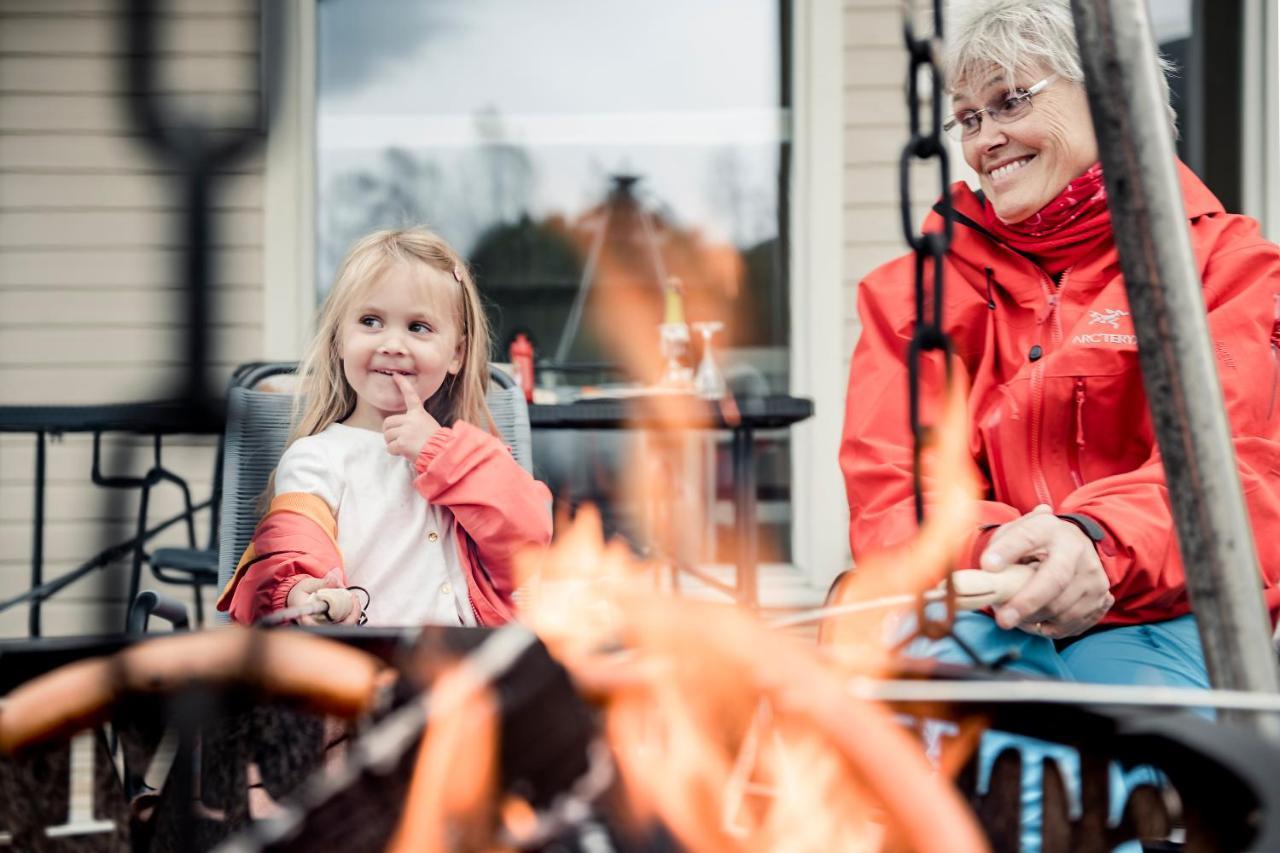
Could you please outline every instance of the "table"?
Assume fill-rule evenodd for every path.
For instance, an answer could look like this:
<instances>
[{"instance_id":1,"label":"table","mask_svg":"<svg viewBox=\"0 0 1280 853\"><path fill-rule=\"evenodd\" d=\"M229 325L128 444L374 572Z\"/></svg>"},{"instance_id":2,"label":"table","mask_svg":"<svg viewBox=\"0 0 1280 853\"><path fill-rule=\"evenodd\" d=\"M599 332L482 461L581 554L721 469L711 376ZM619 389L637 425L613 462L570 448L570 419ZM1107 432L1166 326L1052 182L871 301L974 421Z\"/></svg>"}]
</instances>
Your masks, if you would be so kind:
<instances>
[{"instance_id":1,"label":"table","mask_svg":"<svg viewBox=\"0 0 1280 853\"><path fill-rule=\"evenodd\" d=\"M135 596L146 533L147 493L151 486L162 480L173 482L183 490L186 500L188 524L193 508L185 481L163 467L160 461L162 436L178 434L209 435L223 432L223 420L217 408L195 406L183 401L152 401L143 403L61 406L0 406L0 433L31 433L36 436L31 583L32 590L43 583L43 553L46 447L46 438L67 433L93 433L92 483L107 488L138 488L144 491L138 522L139 539L134 548L134 562L129 601ZM107 432L123 432L154 436L154 464L144 477L104 476L100 469L100 436ZM40 601L37 597L29 604L29 633L32 638L41 634Z\"/></svg>"},{"instance_id":2,"label":"table","mask_svg":"<svg viewBox=\"0 0 1280 853\"><path fill-rule=\"evenodd\" d=\"M529 418L532 429L560 429L727 430L732 432L732 467L738 556L734 586L729 590L741 604L753 607L757 604L757 552L758 544L754 436L755 430L787 427L813 416L813 403L810 399L781 395L734 397L724 405L695 398L665 396L585 400L572 403L529 406ZM716 588L726 589L719 580L699 572L695 567L680 567Z\"/></svg>"}]
</instances>

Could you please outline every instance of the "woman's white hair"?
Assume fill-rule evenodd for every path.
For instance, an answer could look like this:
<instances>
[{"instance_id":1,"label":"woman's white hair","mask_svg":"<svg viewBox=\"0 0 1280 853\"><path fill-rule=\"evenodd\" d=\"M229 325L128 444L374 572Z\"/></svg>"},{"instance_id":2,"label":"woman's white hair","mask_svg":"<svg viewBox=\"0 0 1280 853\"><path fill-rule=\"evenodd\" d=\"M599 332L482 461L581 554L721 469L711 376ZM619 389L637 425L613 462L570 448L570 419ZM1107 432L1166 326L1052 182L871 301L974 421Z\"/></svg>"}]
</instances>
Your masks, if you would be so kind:
<instances>
[{"instance_id":1,"label":"woman's white hair","mask_svg":"<svg viewBox=\"0 0 1280 853\"><path fill-rule=\"evenodd\" d=\"M1083 84L1084 78L1069 0L951 0L948 11L944 65L949 88L953 93L960 87L990 73L993 67L1001 69L1010 80L1048 70L1073 83ZM1167 76L1175 69L1171 63L1161 55L1158 60L1163 73L1160 78L1171 125L1176 129L1176 114L1172 106Z\"/></svg>"}]
</instances>

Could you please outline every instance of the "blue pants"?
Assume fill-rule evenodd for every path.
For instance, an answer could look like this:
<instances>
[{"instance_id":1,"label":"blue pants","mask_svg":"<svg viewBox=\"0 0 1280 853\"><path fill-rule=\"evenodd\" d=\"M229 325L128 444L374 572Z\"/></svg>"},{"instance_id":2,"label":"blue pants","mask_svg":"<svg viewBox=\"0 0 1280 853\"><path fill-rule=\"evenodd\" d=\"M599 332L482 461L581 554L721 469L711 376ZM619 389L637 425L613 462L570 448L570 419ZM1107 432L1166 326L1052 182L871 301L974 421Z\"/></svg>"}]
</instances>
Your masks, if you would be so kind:
<instances>
[{"instance_id":1,"label":"blue pants","mask_svg":"<svg viewBox=\"0 0 1280 853\"><path fill-rule=\"evenodd\" d=\"M1094 683L1209 688L1209 683L1195 619L1190 615L1162 622L1111 629L1082 638L1059 653L1051 640L1016 630L1002 630L991 617L976 613L959 613L952 630L984 661L992 662L1013 649L1018 652L1017 660L1007 666L1011 670L1060 679ZM985 791L992 766L998 754L1010 747L1017 749L1022 756L1022 850L1039 852L1041 844L1042 761L1050 757L1063 769L1069 799L1079 801L1079 756L1068 747L1001 732L987 732L979 747L978 791ZM1124 773L1113 764L1110 783L1111 798L1110 821L1118 823L1131 790L1141 784L1157 781L1153 769L1141 766ZM972 661L953 639L936 641L918 640L906 650L910 656L931 658L948 663L971 665Z\"/></svg>"}]
</instances>

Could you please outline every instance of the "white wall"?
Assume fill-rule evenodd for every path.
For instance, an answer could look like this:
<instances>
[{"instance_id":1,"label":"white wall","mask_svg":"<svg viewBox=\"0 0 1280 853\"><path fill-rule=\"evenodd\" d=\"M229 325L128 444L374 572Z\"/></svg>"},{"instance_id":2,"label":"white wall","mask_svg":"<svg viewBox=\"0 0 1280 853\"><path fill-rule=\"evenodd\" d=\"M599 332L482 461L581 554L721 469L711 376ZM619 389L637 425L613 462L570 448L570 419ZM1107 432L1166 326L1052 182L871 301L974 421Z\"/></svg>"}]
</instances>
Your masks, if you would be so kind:
<instances>
[{"instance_id":1,"label":"white wall","mask_svg":"<svg viewBox=\"0 0 1280 853\"><path fill-rule=\"evenodd\" d=\"M792 427L792 560L809 584L824 589L833 577L848 566L847 525L848 512L837 462L843 407L844 374L842 332L845 318L831 306L840 304L843 273L842 232L843 184L838 178L844 157L842 95L845 71L843 44L842 7L827 0L804 0L795 4L794 24L795 42L793 125L794 129L791 238L791 393L814 400L814 417Z\"/></svg>"},{"instance_id":2,"label":"white wall","mask_svg":"<svg viewBox=\"0 0 1280 853\"><path fill-rule=\"evenodd\" d=\"M846 0L844 19L845 69L844 122L844 353L846 368L860 329L856 309L856 283L877 266L907 251L901 224L898 183L898 158L909 137L905 95L907 61L902 36L902 4L880 0ZM916 165L912 172L913 220L917 225L940 192L939 177L930 165Z\"/></svg>"}]
</instances>

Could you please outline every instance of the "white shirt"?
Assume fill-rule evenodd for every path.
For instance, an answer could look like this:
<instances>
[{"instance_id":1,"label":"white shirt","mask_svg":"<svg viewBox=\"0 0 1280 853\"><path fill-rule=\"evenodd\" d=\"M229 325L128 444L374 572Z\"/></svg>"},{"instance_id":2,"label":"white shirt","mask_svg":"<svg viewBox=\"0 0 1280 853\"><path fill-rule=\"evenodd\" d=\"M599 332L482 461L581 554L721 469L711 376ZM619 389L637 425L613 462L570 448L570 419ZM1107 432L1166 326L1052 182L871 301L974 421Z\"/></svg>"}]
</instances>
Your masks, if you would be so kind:
<instances>
[{"instance_id":1,"label":"white shirt","mask_svg":"<svg viewBox=\"0 0 1280 853\"><path fill-rule=\"evenodd\" d=\"M275 475L275 493L306 492L324 500L337 519L338 541L348 585L365 587L371 596L367 612L369 625L398 626L426 624L476 625L454 533L454 517L448 508L431 504L413 487L414 467L405 458L388 454L382 433L336 423L318 434L296 440L283 454Z\"/></svg>"}]
</instances>

